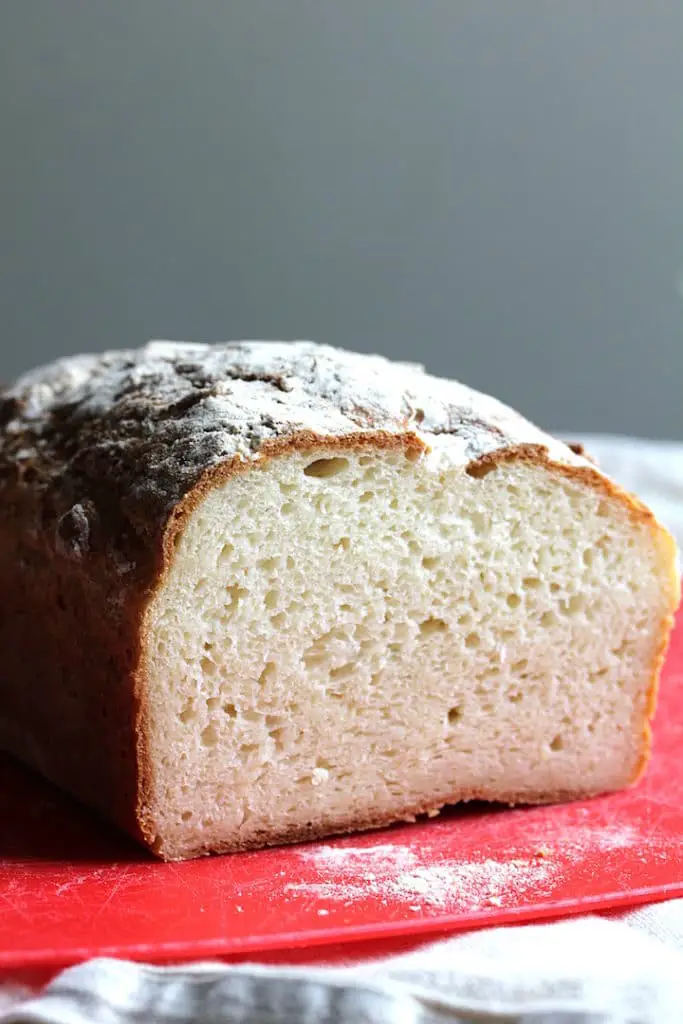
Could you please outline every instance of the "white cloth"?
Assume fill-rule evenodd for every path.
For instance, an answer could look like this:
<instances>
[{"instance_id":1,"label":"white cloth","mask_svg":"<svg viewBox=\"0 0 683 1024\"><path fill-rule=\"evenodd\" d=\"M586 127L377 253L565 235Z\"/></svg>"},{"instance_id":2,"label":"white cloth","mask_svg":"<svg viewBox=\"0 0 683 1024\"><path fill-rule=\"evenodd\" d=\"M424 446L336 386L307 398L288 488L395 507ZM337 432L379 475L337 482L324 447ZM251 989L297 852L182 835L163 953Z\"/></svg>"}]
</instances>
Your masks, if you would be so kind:
<instances>
[{"instance_id":1,"label":"white cloth","mask_svg":"<svg viewBox=\"0 0 683 1024\"><path fill-rule=\"evenodd\" d=\"M0 1024L200 1024L436 1024L446 1022L518 1022L522 1024L664 1024L683 1022L683 899L622 913L569 919L563 922L469 932L432 945L428 943L405 955L335 969L323 965L295 968L210 964L159 969L117 960L94 960L61 973L43 993L33 997L7 989L0 993ZM639 494L671 529L683 549L683 444L646 442L627 439L571 437L584 442L603 468L629 489Z\"/></svg>"},{"instance_id":2,"label":"white cloth","mask_svg":"<svg viewBox=\"0 0 683 1024\"><path fill-rule=\"evenodd\" d=\"M62 973L41 995L0 1015L0 1024L181 1024L401 1024L443 1024L447 1022L518 1022L522 1024L671 1024L683 1022L683 900L605 920L599 917L576 918L556 923L486 930L460 935L399 957L341 968L203 964L185 968L157 968L115 960L95 960Z\"/></svg>"}]
</instances>

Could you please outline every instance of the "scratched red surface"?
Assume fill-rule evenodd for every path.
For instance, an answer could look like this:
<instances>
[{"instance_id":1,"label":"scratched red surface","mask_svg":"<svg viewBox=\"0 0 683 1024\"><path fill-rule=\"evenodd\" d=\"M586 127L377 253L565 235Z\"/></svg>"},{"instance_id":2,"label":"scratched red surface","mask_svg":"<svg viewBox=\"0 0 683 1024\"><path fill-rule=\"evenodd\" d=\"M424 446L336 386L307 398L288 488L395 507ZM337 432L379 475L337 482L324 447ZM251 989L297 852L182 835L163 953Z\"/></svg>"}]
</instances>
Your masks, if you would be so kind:
<instances>
[{"instance_id":1,"label":"scratched red surface","mask_svg":"<svg viewBox=\"0 0 683 1024\"><path fill-rule=\"evenodd\" d=\"M572 805L532 809L457 808L439 819L341 840L170 865L159 864L11 761L0 760L0 969L53 969L94 955L116 955L162 962L212 957L295 957L316 946L355 948L363 940L403 941L409 936L593 910L683 895L683 620L679 620L664 674L653 763L643 783L629 792Z\"/></svg>"}]
</instances>

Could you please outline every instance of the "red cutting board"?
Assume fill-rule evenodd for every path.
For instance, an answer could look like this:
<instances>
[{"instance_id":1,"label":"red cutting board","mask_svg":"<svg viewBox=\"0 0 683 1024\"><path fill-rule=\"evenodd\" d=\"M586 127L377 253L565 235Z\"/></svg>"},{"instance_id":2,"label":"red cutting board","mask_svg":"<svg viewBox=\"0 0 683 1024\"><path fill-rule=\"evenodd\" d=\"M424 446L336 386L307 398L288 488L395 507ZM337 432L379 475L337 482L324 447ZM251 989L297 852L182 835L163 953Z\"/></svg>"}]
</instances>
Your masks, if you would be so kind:
<instances>
[{"instance_id":1,"label":"red cutting board","mask_svg":"<svg viewBox=\"0 0 683 1024\"><path fill-rule=\"evenodd\" d=\"M351 950L364 940L387 941L469 927L516 922L661 899L683 892L683 621L680 617L663 678L654 760L643 783L628 792L571 805L513 810L479 806L453 810L438 819L335 841L166 865L154 861L43 783L8 760L0 761L0 971L51 970L92 956L113 955L163 962L215 957L277 959L300 959L315 946Z\"/></svg>"}]
</instances>

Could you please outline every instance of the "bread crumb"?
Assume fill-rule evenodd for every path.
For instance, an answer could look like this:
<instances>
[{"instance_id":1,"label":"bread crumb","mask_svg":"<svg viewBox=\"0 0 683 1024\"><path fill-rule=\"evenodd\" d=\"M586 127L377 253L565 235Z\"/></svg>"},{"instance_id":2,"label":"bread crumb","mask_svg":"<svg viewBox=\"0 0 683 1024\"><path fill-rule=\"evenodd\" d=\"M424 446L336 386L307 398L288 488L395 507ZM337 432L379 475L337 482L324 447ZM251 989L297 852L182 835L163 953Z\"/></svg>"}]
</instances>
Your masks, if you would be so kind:
<instances>
[{"instance_id":1,"label":"bread crumb","mask_svg":"<svg viewBox=\"0 0 683 1024\"><path fill-rule=\"evenodd\" d=\"M325 916L329 915L329 910L324 908L322 908L317 911L318 916Z\"/></svg>"}]
</instances>

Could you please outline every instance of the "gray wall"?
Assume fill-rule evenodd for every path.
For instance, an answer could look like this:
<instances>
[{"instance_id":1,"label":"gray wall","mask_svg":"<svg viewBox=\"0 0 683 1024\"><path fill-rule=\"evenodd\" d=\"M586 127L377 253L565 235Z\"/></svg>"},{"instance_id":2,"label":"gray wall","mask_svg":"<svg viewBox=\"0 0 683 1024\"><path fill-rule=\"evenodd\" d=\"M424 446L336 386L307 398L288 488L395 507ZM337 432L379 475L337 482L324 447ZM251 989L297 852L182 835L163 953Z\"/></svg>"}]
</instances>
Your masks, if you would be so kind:
<instances>
[{"instance_id":1,"label":"gray wall","mask_svg":"<svg viewBox=\"0 0 683 1024\"><path fill-rule=\"evenodd\" d=\"M683 300L676 287L683 261L683 4L675 0L47 0L3 0L0 4L0 377L66 352L139 344L151 336L200 339L302 336L424 361L430 368L494 392L549 427L683 437Z\"/></svg>"}]
</instances>

